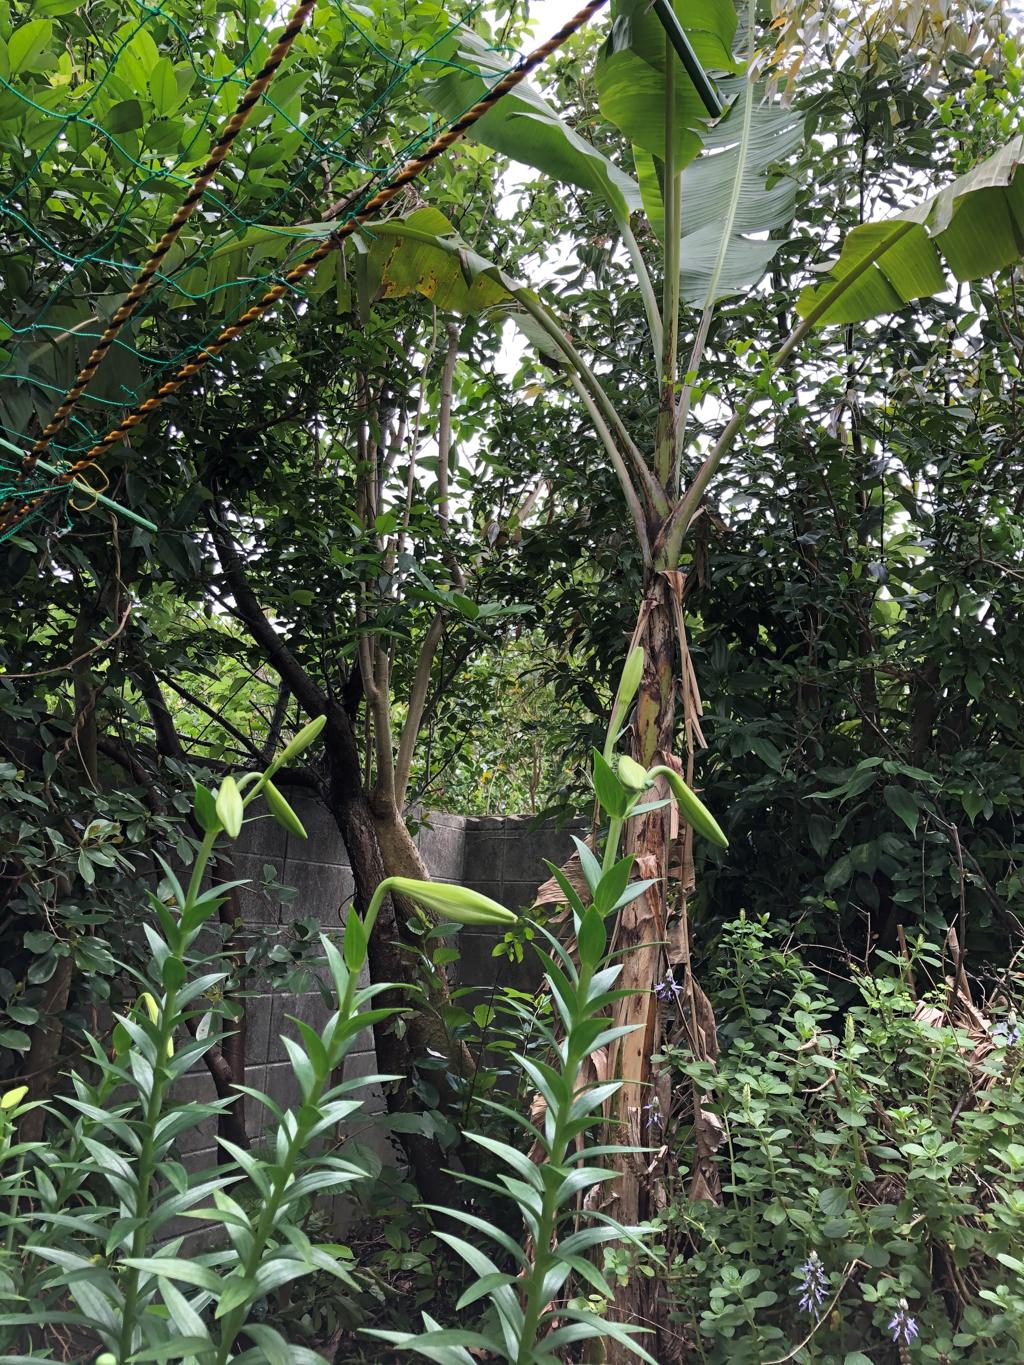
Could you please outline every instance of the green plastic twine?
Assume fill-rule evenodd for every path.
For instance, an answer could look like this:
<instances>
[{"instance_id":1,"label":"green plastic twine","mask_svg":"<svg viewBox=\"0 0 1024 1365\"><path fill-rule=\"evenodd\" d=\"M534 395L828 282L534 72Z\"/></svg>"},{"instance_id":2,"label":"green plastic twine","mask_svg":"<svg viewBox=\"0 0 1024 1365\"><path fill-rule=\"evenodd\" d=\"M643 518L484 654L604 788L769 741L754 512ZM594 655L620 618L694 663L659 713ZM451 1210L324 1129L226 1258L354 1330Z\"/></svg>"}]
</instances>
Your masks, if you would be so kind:
<instances>
[{"instance_id":1,"label":"green plastic twine","mask_svg":"<svg viewBox=\"0 0 1024 1365\"><path fill-rule=\"evenodd\" d=\"M212 76L202 71L203 58L173 15L159 3L132 0L138 12L123 34L112 38L106 66L83 101L72 110L49 107L33 97L38 88L23 79L0 79L0 89L17 98L37 118L53 122L53 131L14 185L0 195L0 213L14 228L9 251L17 252L21 241L66 267L33 318L0 319L0 337L6 337L8 353L0 371L1 382L32 385L60 397L62 389L25 365L25 351L52 347L53 337L67 333L67 323L48 320L48 315L82 293L79 281L86 270L103 272L115 294L138 265L125 250L131 215L157 183L188 186L187 167L198 157L223 89L248 83L245 66L257 60L278 16L245 38L245 51L228 75ZM302 153L298 166L283 177L285 185L255 212L238 211L230 197L211 189L206 200L221 220L210 229L211 241L192 243L187 261L161 274L136 316L134 326L114 344L142 372L141 383L123 385L115 396L88 394L94 410L135 406L170 366L176 368L196 353L233 317L242 314L281 274L281 261L266 261L266 269L252 269L244 238L253 228L274 227L301 240L303 233L290 224L308 212L309 190L296 202L305 182L324 174L324 163L369 177L349 214L438 131L433 115L426 115L426 128L377 164L350 153L400 86L420 67L461 65L456 58L445 64L434 54L439 47L483 8L483 0L474 0L417 53L391 56L342 0L336 0L336 10L367 54L384 68L375 97L347 124L324 138L320 119L300 124L268 96L268 103L290 134L299 134ZM170 163L156 155L137 154L95 116L96 98L106 86L125 48L149 25L175 34L179 44L175 52L158 40L162 55L187 62L203 86L194 133ZM55 145L76 125L90 130L132 174L124 180L125 200L120 217L104 226L89 250L77 256L63 249L51 225L34 217L31 205L32 178ZM184 313L191 336L170 353L156 354L144 348L149 334L139 326L159 308L212 306L213 314L196 333L193 313ZM96 434L76 414L59 453L72 459L95 442ZM250 269L222 277L213 275L215 254L236 251ZM102 334L102 320L75 333L84 344ZM30 445L28 433L12 432ZM235 229L225 240L223 225Z\"/></svg>"}]
</instances>

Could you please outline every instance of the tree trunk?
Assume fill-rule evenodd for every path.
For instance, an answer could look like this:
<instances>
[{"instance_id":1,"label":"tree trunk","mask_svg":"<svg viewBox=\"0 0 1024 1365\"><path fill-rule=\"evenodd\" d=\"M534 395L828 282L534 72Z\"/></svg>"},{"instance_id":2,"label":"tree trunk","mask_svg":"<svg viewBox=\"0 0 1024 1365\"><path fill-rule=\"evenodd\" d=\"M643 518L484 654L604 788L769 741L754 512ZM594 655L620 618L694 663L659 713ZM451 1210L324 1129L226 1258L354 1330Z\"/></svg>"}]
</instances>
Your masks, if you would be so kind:
<instances>
[{"instance_id":1,"label":"tree trunk","mask_svg":"<svg viewBox=\"0 0 1024 1365\"><path fill-rule=\"evenodd\" d=\"M274 668L309 717L324 714L327 720L323 735L328 771L327 802L349 856L358 907L364 912L385 874L371 807L362 782L362 769L357 738L350 717L342 705L322 689L293 655L287 643L267 619L250 584L223 509L215 500L207 521L233 601L232 612L244 626L270 666ZM393 1020L386 1020L373 1027L378 1068L400 1078L385 1090L389 1112L415 1112L423 1107L415 1099L412 1082L415 1056L408 1031L399 1034ZM407 984L408 972L400 951L401 935L390 896L383 903L369 945L369 966L372 983ZM444 1154L435 1140L404 1132L399 1137L422 1195L431 1203L449 1203L449 1183L443 1172ZM387 992L380 1001L400 1007L408 1005L408 997Z\"/></svg>"},{"instance_id":2,"label":"tree trunk","mask_svg":"<svg viewBox=\"0 0 1024 1365\"><path fill-rule=\"evenodd\" d=\"M64 1032L64 1014L67 1009L74 977L75 959L73 946L68 942L66 954L59 958L53 975L47 985L38 1023L34 1027L26 1064L26 1077L31 1100L44 1101L50 1098L58 1076L60 1051ZM75 717L70 738L65 747L72 745L90 786L98 793L96 689L87 661L77 661L72 670ZM19 1126L20 1141L33 1142L42 1139L46 1110L40 1107L24 1115ZM90 619L84 599L81 603L73 639L76 656L87 651L90 638ZM67 886L62 877L57 885Z\"/></svg>"},{"instance_id":3,"label":"tree trunk","mask_svg":"<svg viewBox=\"0 0 1024 1365\"><path fill-rule=\"evenodd\" d=\"M327 801L348 853L354 877L357 905L363 912L386 874L369 801L359 785L359 766L345 761L329 743L330 781ZM410 1030L401 1037L395 1030L393 1018L375 1023L373 1031L378 1071L400 1077L384 1089L389 1114L416 1112L423 1109L413 1090L414 1051L411 1034L418 1011L407 1017ZM392 897L383 900L368 946L370 979L375 983L393 983L400 987L409 975L401 950L401 935ZM451 1201L450 1179L444 1173L445 1158L436 1140L405 1132L400 1137L419 1192L425 1202L444 1204ZM384 992L374 1004L400 1006L407 1004L407 996L401 990Z\"/></svg>"},{"instance_id":4,"label":"tree trunk","mask_svg":"<svg viewBox=\"0 0 1024 1365\"><path fill-rule=\"evenodd\" d=\"M616 927L615 948L623 953L623 973L616 987L635 992L617 1002L614 1011L614 1025L633 1027L635 1031L619 1040L614 1075L624 1083L613 1101L613 1116L620 1126L612 1141L640 1147L651 1145L644 1117L653 1095L650 1058L657 1049L660 1032L660 1005L651 987L666 973L665 898L669 839L668 806L633 820L625 848L636 857L635 878L656 880L646 893L621 910ZM637 701L632 743L632 755L646 767L655 764L659 753L671 754L675 716L675 628L666 579L651 575L646 586L641 639L647 661ZM611 1213L626 1226L641 1223L651 1214L651 1178L647 1174L649 1153L612 1158L619 1173ZM616 1293L615 1315L624 1322L647 1325L655 1316L653 1282L639 1277ZM606 1345L609 1363L636 1359L611 1340Z\"/></svg>"},{"instance_id":5,"label":"tree trunk","mask_svg":"<svg viewBox=\"0 0 1024 1365\"><path fill-rule=\"evenodd\" d=\"M31 1045L26 1059L25 1082L29 1087L28 1099L35 1101L49 1099L58 1074L58 1062L63 1033L63 1016L68 1004L74 971L74 955L70 947L68 952L58 960L56 969L47 986L45 997L40 1006L40 1019L33 1029ZM42 1139L46 1110L40 1107L32 1110L23 1116L19 1125L19 1140L23 1142L36 1142Z\"/></svg>"},{"instance_id":6,"label":"tree trunk","mask_svg":"<svg viewBox=\"0 0 1024 1365\"><path fill-rule=\"evenodd\" d=\"M242 923L241 905L238 888L234 887L222 901L219 913L220 924L229 930L222 947L230 957L235 975L236 993L233 1003L238 1012L233 1029L225 1034L219 1045L204 1056L219 1098L231 1097L232 1103L218 1118L218 1135L247 1151L250 1147L246 1111L246 1095L234 1087L246 1084L248 1014L245 993L239 988L241 977L245 970L245 949L238 942L238 930ZM225 882L236 881L236 867L233 853L227 847L217 854L217 876ZM227 1153L222 1153L222 1159L229 1159Z\"/></svg>"},{"instance_id":7,"label":"tree trunk","mask_svg":"<svg viewBox=\"0 0 1024 1365\"><path fill-rule=\"evenodd\" d=\"M674 805L644 814L631 823L625 848L635 856L634 877L655 880L647 892L620 912L616 928L615 949L625 953L619 987L632 993L616 1003L613 1023L635 1029L619 1042L613 1074L624 1083L613 1101L612 1117L621 1125L612 1140L631 1146L659 1148L665 1130L652 1117L662 1112L666 1127L671 1103L667 1082L654 1074L650 1057L660 1049L664 1013L675 1011L696 1060L713 1060L717 1054L713 1018L709 1003L691 973L685 896L692 890L691 832L678 824ZM637 640L645 651L645 670L637 700L631 754L644 766L677 764L675 745L678 712L690 685L689 663L681 627L681 575L667 570L649 574ZM610 1213L628 1226L658 1215L666 1199L665 1162L668 1152L613 1157L618 1174ZM718 1145L715 1119L702 1112L698 1090L691 1088L694 1140L690 1195L693 1199L717 1199L717 1179L711 1158ZM656 1281L639 1277L616 1293L615 1314L621 1321L657 1328L666 1326ZM643 1344L665 1365L676 1358L667 1332L660 1339L646 1338ZM682 977L671 1005L660 1002L652 987L666 976ZM608 1365L626 1365L636 1357L614 1342L606 1343ZM673 907L667 898L670 879L679 876L680 921L669 925ZM650 795L659 799L668 794L658 786Z\"/></svg>"},{"instance_id":8,"label":"tree trunk","mask_svg":"<svg viewBox=\"0 0 1024 1365\"><path fill-rule=\"evenodd\" d=\"M476 1066L468 1048L451 1037L444 1019L444 1011L451 1003L449 982L442 968L432 968L430 976L423 982L428 1008L416 1012L408 1021L410 1042L416 1055L425 1056L432 1052L447 1056L461 1075L468 1078L475 1074ZM430 881L431 876L411 836L404 820L392 803L379 799L375 793L371 807L385 875ZM461 1098L457 1105L458 1116L462 1118L464 1107ZM404 914L398 928L403 929L406 922ZM399 897L399 910L404 912L405 908ZM443 1091L441 1096L442 1108L445 1097ZM415 941L404 934L411 944Z\"/></svg>"}]
</instances>

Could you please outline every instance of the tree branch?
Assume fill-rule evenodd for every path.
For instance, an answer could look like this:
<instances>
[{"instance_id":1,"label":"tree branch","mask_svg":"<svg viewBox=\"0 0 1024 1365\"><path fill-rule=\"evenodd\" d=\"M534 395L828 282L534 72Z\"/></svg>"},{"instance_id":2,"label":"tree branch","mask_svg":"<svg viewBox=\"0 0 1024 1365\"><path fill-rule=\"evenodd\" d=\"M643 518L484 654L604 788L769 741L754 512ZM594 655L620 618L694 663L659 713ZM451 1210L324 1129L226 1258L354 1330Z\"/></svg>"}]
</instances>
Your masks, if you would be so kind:
<instances>
[{"instance_id":1,"label":"tree branch","mask_svg":"<svg viewBox=\"0 0 1024 1365\"><path fill-rule=\"evenodd\" d=\"M236 546L228 528L224 510L215 499L212 508L207 508L207 521L224 575L233 599L227 608L247 629L266 657L307 713L312 716L328 713L331 708L328 698L294 657L286 642L266 618L249 584Z\"/></svg>"},{"instance_id":2,"label":"tree branch","mask_svg":"<svg viewBox=\"0 0 1024 1365\"><path fill-rule=\"evenodd\" d=\"M418 658L413 682L408 701L407 716L401 732L398 754L393 776L393 793L397 810L401 811L405 801L415 747L418 738L428 692L433 661L443 633L444 621L443 613L439 611L432 620Z\"/></svg>"},{"instance_id":3,"label":"tree branch","mask_svg":"<svg viewBox=\"0 0 1024 1365\"><path fill-rule=\"evenodd\" d=\"M252 740L240 731L219 712L174 679L166 675L160 675L160 681L188 703L205 714L241 745L243 749L258 761L263 761L263 756L259 748Z\"/></svg>"},{"instance_id":4,"label":"tree branch","mask_svg":"<svg viewBox=\"0 0 1024 1365\"><path fill-rule=\"evenodd\" d=\"M158 753L166 757L183 760L185 755L173 718L168 708L155 673L148 661L139 658L133 669L154 728Z\"/></svg>"}]
</instances>

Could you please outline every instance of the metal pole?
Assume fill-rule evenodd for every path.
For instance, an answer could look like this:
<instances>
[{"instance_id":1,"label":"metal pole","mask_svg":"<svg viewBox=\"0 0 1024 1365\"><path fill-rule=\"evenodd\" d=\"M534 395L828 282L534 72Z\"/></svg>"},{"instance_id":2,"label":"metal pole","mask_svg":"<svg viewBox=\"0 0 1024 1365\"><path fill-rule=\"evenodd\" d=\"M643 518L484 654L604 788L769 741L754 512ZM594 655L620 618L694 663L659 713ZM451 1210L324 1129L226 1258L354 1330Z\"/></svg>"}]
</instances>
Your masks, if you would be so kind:
<instances>
[{"instance_id":1,"label":"metal pole","mask_svg":"<svg viewBox=\"0 0 1024 1365\"><path fill-rule=\"evenodd\" d=\"M653 10L664 28L668 37L710 117L719 118L724 112L724 106L715 87L704 70L671 4L666 0L654 0Z\"/></svg>"}]
</instances>

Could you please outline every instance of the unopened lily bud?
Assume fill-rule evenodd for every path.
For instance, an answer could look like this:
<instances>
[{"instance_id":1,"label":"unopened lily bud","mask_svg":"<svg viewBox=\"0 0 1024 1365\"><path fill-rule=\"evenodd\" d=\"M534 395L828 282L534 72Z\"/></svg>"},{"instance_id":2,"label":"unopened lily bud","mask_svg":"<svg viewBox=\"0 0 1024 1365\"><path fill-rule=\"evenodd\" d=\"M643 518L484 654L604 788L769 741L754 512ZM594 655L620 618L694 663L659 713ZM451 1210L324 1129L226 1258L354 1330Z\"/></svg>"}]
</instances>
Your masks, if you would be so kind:
<instances>
[{"instance_id":1,"label":"unopened lily bud","mask_svg":"<svg viewBox=\"0 0 1024 1365\"><path fill-rule=\"evenodd\" d=\"M152 1024L157 1025L160 1018L159 1008L153 996L148 992L142 992L139 997L138 1003L144 1008ZM174 1051L173 1040L168 1038L166 1048L166 1054L168 1058L172 1057Z\"/></svg>"},{"instance_id":2,"label":"unopened lily bud","mask_svg":"<svg viewBox=\"0 0 1024 1365\"><path fill-rule=\"evenodd\" d=\"M9 1110L17 1107L28 1093L28 1086L24 1085L15 1088L4 1093L0 1098L0 1110Z\"/></svg>"},{"instance_id":3,"label":"unopened lily bud","mask_svg":"<svg viewBox=\"0 0 1024 1365\"><path fill-rule=\"evenodd\" d=\"M643 648L638 645L631 650L626 660L615 696L610 726L613 733L617 731L638 689L642 679L645 662L645 654Z\"/></svg>"},{"instance_id":4,"label":"unopened lily bud","mask_svg":"<svg viewBox=\"0 0 1024 1365\"><path fill-rule=\"evenodd\" d=\"M273 770L277 770L297 757L310 746L323 729L326 723L326 716L321 715L311 721L298 732L274 761Z\"/></svg>"},{"instance_id":5,"label":"unopened lily bud","mask_svg":"<svg viewBox=\"0 0 1024 1365\"><path fill-rule=\"evenodd\" d=\"M620 680L618 692L618 699L623 706L627 706L637 692L642 678L645 661L645 653L642 647L638 645L632 649L627 657Z\"/></svg>"},{"instance_id":6,"label":"unopened lily bud","mask_svg":"<svg viewBox=\"0 0 1024 1365\"><path fill-rule=\"evenodd\" d=\"M387 889L448 920L465 925L515 924L518 916L487 896L464 887L440 883L428 882L401 877L390 877L384 883Z\"/></svg>"},{"instance_id":7,"label":"unopened lily bud","mask_svg":"<svg viewBox=\"0 0 1024 1365\"><path fill-rule=\"evenodd\" d=\"M649 784L648 771L640 764L627 755L619 757L617 772L620 782L629 789L638 792L645 790Z\"/></svg>"},{"instance_id":8,"label":"unopened lily bud","mask_svg":"<svg viewBox=\"0 0 1024 1365\"><path fill-rule=\"evenodd\" d=\"M289 832L303 839L307 839L307 834L298 816L283 795L268 778L264 782L262 791L270 811L279 824Z\"/></svg>"},{"instance_id":9,"label":"unopened lily bud","mask_svg":"<svg viewBox=\"0 0 1024 1365\"><path fill-rule=\"evenodd\" d=\"M683 816L695 831L723 848L728 847L728 841L724 833L711 813L675 770L662 764L651 769L648 775L652 780L659 775L664 775L671 789Z\"/></svg>"},{"instance_id":10,"label":"unopened lily bud","mask_svg":"<svg viewBox=\"0 0 1024 1365\"><path fill-rule=\"evenodd\" d=\"M244 813L242 797L234 778L229 775L224 778L218 790L215 807L217 816L229 838L236 838L241 830Z\"/></svg>"}]
</instances>

